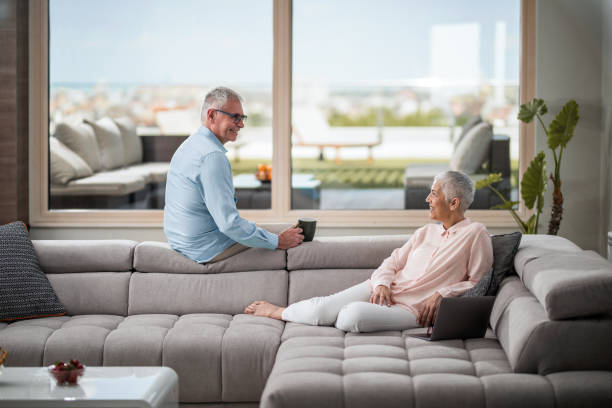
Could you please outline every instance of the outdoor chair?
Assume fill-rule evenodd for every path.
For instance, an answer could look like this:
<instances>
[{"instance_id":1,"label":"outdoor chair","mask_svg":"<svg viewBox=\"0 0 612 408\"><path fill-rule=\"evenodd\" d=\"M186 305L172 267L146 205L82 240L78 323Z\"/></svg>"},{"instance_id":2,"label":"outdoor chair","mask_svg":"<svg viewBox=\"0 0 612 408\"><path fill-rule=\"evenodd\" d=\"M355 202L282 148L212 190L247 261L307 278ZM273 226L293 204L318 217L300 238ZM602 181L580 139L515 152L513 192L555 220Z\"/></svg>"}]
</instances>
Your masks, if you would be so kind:
<instances>
[{"instance_id":1,"label":"outdoor chair","mask_svg":"<svg viewBox=\"0 0 612 408\"><path fill-rule=\"evenodd\" d=\"M486 177L490 173L502 173L502 181L494 185L506 199L510 200L511 185L510 180L510 148L509 137L505 135L492 135L492 128L490 124L482 121L472 125L472 129L464 129L455 146L453 154L449 163L409 165L405 171L405 209L426 209L430 206L425 200L430 191L435 175L448 170L460 170L467 174L476 182ZM488 209L502 202L488 187L476 191L471 209Z\"/></svg>"},{"instance_id":2,"label":"outdoor chair","mask_svg":"<svg viewBox=\"0 0 612 408\"><path fill-rule=\"evenodd\" d=\"M381 127L375 134L363 135L357 134L343 137L334 135L325 117L321 111L315 107L299 107L294 109L292 115L293 145L304 147L316 147L319 151L319 160L324 160L324 148L335 148L335 162L341 164L340 149L347 148L366 147L368 150L368 162L373 163L373 148L381 144L383 136Z\"/></svg>"}]
</instances>

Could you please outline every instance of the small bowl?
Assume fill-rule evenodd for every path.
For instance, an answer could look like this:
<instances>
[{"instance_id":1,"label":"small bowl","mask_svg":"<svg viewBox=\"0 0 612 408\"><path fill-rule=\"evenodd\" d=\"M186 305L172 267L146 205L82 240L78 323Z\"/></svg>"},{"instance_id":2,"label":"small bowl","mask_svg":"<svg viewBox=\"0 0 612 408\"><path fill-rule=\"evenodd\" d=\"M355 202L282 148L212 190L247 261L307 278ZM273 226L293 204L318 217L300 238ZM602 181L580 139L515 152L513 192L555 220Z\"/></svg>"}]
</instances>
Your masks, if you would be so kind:
<instances>
[{"instance_id":1,"label":"small bowl","mask_svg":"<svg viewBox=\"0 0 612 408\"><path fill-rule=\"evenodd\" d=\"M49 365L48 368L49 373L55 380L58 385L76 385L78 381L78 377L83 375L86 367L84 365L82 369L62 370L55 370L55 365Z\"/></svg>"}]
</instances>

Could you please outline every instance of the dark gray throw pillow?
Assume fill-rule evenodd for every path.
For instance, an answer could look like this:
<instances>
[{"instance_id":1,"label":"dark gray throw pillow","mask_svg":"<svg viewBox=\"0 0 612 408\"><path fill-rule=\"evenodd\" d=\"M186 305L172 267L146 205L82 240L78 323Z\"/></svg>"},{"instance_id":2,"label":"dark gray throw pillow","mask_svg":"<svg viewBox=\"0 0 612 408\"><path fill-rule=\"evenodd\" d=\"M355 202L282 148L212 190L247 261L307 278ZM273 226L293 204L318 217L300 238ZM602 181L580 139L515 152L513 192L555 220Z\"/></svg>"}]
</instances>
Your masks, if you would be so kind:
<instances>
[{"instance_id":1,"label":"dark gray throw pillow","mask_svg":"<svg viewBox=\"0 0 612 408\"><path fill-rule=\"evenodd\" d=\"M491 236L494 257L492 270L485 275L475 286L462 296L492 296L496 295L500 284L505 277L514 273L514 268L513 261L520 244L522 235L520 231L508 234Z\"/></svg>"},{"instance_id":2,"label":"dark gray throw pillow","mask_svg":"<svg viewBox=\"0 0 612 408\"><path fill-rule=\"evenodd\" d=\"M50 316L57 316L66 314L66 310L59 300L49 281L44 273L40 268L39 262L25 225L21 221L0 226L0 321L9 321Z\"/></svg>"}]
</instances>

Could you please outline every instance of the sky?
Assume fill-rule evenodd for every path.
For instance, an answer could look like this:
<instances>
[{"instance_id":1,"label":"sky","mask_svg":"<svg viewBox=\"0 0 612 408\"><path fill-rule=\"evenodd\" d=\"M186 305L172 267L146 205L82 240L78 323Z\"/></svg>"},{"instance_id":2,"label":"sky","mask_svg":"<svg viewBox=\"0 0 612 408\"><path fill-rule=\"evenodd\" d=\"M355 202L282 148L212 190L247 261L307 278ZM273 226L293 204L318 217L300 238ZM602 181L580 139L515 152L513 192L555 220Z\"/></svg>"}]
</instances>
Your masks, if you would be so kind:
<instances>
[{"instance_id":1,"label":"sky","mask_svg":"<svg viewBox=\"0 0 612 408\"><path fill-rule=\"evenodd\" d=\"M103 2L87 0L50 0L50 68L51 82L185 84L199 84L219 82L234 82L272 85L273 49L272 0L107 0ZM478 65L481 77L492 78L495 74L494 58L496 23L506 22L504 71L505 80L519 82L519 36L520 0L375 0L294 0L293 5L293 78L323 78L330 84L341 84L365 81L399 81L432 76L432 58L440 66L440 49L451 47L466 50L465 62L461 52L448 53L448 64ZM432 57L432 32L464 32L470 34L437 42L438 49L437 58ZM462 25L470 29L440 30L443 26L452 27ZM477 44L472 43L477 32Z\"/></svg>"}]
</instances>

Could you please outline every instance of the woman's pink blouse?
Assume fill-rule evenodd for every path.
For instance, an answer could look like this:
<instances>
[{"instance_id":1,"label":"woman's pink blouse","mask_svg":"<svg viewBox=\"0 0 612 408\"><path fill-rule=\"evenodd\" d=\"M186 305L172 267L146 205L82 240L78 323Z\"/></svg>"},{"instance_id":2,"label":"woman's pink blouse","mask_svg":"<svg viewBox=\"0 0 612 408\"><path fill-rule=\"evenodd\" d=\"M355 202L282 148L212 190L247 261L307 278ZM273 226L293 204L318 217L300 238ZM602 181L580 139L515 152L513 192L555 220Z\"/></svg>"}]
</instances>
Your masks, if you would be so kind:
<instances>
[{"instance_id":1,"label":"woman's pink blouse","mask_svg":"<svg viewBox=\"0 0 612 408\"><path fill-rule=\"evenodd\" d=\"M436 291L443 297L460 296L471 288L493 267L493 253L491 239L484 225L466 218L446 230L442 225L429 224L417 230L408 242L393 252L372 275L370 280L373 290L380 284L391 288L393 302L406 307L417 315L421 303Z\"/></svg>"}]
</instances>

